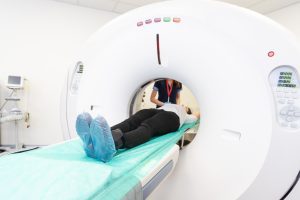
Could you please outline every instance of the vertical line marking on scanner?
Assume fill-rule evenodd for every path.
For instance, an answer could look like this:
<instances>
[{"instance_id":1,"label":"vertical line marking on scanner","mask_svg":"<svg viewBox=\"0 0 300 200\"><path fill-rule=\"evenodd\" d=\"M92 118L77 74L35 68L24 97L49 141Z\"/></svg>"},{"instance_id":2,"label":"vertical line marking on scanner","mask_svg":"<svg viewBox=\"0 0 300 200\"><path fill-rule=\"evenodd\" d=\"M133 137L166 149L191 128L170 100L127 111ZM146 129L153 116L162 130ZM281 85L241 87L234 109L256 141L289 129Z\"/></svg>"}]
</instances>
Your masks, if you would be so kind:
<instances>
[{"instance_id":1,"label":"vertical line marking on scanner","mask_svg":"<svg viewBox=\"0 0 300 200\"><path fill-rule=\"evenodd\" d=\"M160 51L160 47L159 34L156 34L156 40L157 52L158 64L161 65Z\"/></svg>"}]
</instances>

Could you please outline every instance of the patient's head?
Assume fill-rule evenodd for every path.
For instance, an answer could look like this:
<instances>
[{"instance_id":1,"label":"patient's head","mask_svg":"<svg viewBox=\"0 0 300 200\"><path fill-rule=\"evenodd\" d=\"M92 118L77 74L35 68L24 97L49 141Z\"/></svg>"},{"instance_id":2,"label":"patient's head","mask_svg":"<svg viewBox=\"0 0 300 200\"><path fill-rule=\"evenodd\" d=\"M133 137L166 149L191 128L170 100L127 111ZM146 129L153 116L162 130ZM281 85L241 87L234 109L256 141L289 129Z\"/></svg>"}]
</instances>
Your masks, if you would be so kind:
<instances>
[{"instance_id":1,"label":"patient's head","mask_svg":"<svg viewBox=\"0 0 300 200\"><path fill-rule=\"evenodd\" d=\"M184 106L185 108L186 113L188 114L192 114L192 113L191 109L187 106Z\"/></svg>"}]
</instances>

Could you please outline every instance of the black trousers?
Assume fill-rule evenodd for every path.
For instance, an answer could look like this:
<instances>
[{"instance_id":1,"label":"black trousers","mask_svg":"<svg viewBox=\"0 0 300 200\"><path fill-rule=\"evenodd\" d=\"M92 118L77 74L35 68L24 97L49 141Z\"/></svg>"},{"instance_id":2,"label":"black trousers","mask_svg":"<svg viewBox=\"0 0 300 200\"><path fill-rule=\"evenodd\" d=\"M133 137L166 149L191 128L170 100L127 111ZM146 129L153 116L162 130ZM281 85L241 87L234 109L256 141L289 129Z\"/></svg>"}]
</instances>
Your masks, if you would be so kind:
<instances>
[{"instance_id":1,"label":"black trousers","mask_svg":"<svg viewBox=\"0 0 300 200\"><path fill-rule=\"evenodd\" d=\"M150 140L154 136L159 136L168 133L173 132L178 130L180 124L178 116L173 112L166 111L158 109L144 109L139 111L124 121L118 124L111 127L112 130L119 129L123 132L123 141L126 148L131 148L146 142Z\"/></svg>"}]
</instances>

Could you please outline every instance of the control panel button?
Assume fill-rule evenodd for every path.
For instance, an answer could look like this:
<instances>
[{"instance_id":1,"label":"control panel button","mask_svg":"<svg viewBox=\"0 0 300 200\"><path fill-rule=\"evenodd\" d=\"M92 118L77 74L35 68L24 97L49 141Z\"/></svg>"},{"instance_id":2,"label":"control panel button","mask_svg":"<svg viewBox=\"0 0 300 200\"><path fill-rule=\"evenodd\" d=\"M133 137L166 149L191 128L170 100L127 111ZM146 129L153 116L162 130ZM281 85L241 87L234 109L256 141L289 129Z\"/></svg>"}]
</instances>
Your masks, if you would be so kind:
<instances>
[{"instance_id":1,"label":"control panel button","mask_svg":"<svg viewBox=\"0 0 300 200\"><path fill-rule=\"evenodd\" d=\"M151 24L153 22L151 21L153 20L149 19L145 21L145 24Z\"/></svg>"},{"instance_id":2,"label":"control panel button","mask_svg":"<svg viewBox=\"0 0 300 200\"><path fill-rule=\"evenodd\" d=\"M295 112L294 115L296 117L300 117L300 112Z\"/></svg>"},{"instance_id":3,"label":"control panel button","mask_svg":"<svg viewBox=\"0 0 300 200\"><path fill-rule=\"evenodd\" d=\"M137 26L142 26L143 24L143 22L137 22Z\"/></svg>"},{"instance_id":4,"label":"control panel button","mask_svg":"<svg viewBox=\"0 0 300 200\"><path fill-rule=\"evenodd\" d=\"M173 22L178 23L180 23L181 19L182 18L174 17L173 20Z\"/></svg>"},{"instance_id":5,"label":"control panel button","mask_svg":"<svg viewBox=\"0 0 300 200\"><path fill-rule=\"evenodd\" d=\"M163 20L165 22L170 22L171 20L171 18L169 17L164 17Z\"/></svg>"},{"instance_id":6,"label":"control panel button","mask_svg":"<svg viewBox=\"0 0 300 200\"><path fill-rule=\"evenodd\" d=\"M295 101L293 100L288 100L287 103L290 104L294 104Z\"/></svg>"},{"instance_id":7,"label":"control panel button","mask_svg":"<svg viewBox=\"0 0 300 200\"><path fill-rule=\"evenodd\" d=\"M155 18L154 21L156 23L161 22L161 18Z\"/></svg>"}]
</instances>

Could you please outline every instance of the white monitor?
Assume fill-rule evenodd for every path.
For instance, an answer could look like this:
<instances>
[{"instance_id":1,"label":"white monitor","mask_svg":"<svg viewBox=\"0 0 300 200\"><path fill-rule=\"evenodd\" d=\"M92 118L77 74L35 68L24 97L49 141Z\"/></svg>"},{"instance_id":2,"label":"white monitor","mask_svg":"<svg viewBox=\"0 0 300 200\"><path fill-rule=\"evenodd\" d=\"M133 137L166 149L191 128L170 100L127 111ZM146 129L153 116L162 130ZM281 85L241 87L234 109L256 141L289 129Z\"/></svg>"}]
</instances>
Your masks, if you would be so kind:
<instances>
[{"instance_id":1,"label":"white monitor","mask_svg":"<svg viewBox=\"0 0 300 200\"><path fill-rule=\"evenodd\" d=\"M9 75L8 77L6 86L11 89L22 89L23 87L24 78L21 76L13 75Z\"/></svg>"}]
</instances>

